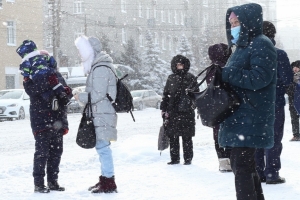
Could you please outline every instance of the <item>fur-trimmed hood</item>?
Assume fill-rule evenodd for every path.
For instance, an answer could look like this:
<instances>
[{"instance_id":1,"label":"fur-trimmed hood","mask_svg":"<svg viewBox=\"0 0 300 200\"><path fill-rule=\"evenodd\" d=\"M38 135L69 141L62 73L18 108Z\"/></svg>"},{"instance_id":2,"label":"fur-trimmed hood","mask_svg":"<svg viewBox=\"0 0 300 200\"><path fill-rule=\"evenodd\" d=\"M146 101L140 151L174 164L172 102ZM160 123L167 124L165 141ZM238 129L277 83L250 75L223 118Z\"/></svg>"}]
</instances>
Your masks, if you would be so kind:
<instances>
[{"instance_id":1,"label":"fur-trimmed hood","mask_svg":"<svg viewBox=\"0 0 300 200\"><path fill-rule=\"evenodd\" d=\"M176 74L179 73L179 69L178 71L176 67L177 63L185 64L184 65L183 73L187 73L189 71L190 67L190 60L186 57L182 55L177 55L173 57L171 61L171 68L172 72Z\"/></svg>"}]
</instances>

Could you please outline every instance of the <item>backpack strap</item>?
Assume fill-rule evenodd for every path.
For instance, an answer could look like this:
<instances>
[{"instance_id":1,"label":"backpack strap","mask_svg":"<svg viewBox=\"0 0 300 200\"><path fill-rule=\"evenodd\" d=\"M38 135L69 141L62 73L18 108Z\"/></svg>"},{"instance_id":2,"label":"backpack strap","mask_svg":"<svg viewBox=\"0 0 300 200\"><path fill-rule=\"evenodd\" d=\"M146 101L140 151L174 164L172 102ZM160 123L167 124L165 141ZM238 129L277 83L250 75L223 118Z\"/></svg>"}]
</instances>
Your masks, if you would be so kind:
<instances>
[{"instance_id":1,"label":"backpack strap","mask_svg":"<svg viewBox=\"0 0 300 200\"><path fill-rule=\"evenodd\" d=\"M115 73L111 68L111 67L105 65L102 65L94 67L93 71L94 69L95 71L95 68L103 66L108 68L112 71L115 76L117 80L117 81L121 81L122 80L128 76L128 74L125 74L122 78L118 78L118 77ZM108 93L106 95L109 100L113 106L115 103L114 101ZM133 115L131 110L129 111L132 117L134 122L135 122L135 119Z\"/></svg>"}]
</instances>

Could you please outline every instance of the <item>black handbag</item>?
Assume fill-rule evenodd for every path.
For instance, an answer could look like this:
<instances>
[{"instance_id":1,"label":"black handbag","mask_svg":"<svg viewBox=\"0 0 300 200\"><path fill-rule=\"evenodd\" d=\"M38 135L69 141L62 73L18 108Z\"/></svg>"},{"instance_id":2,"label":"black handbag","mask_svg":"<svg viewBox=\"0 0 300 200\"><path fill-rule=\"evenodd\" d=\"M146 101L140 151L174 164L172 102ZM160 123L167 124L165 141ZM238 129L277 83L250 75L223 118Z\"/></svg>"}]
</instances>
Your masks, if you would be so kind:
<instances>
[{"instance_id":1,"label":"black handbag","mask_svg":"<svg viewBox=\"0 0 300 200\"><path fill-rule=\"evenodd\" d=\"M95 127L93 121L93 116L91 102L91 97L89 92L88 95L88 101L86 105L82 114L81 122L80 122L78 130L76 139L76 143L81 147L85 149L87 149L94 148L96 145L96 138Z\"/></svg>"},{"instance_id":2,"label":"black handbag","mask_svg":"<svg viewBox=\"0 0 300 200\"><path fill-rule=\"evenodd\" d=\"M187 90L193 93L198 113L204 126L213 127L223 122L227 118L235 111L239 108L240 104L240 100L236 93L231 89L228 83L222 82L222 70L220 66L216 65L211 65L205 69L196 76L196 79L202 74L206 71L209 70L207 74L204 79L193 88ZM215 70L214 76L212 80L208 86L204 91L196 92L192 92L197 88L207 79L209 74Z\"/></svg>"}]
</instances>

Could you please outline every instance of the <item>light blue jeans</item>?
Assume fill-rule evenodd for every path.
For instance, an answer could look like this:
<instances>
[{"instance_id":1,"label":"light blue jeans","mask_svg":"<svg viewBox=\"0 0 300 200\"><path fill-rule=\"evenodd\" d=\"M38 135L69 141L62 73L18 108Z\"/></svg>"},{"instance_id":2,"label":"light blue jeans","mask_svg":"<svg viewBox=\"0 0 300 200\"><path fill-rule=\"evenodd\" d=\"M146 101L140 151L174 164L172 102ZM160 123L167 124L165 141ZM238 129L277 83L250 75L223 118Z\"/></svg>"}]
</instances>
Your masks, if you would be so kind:
<instances>
[{"instance_id":1,"label":"light blue jeans","mask_svg":"<svg viewBox=\"0 0 300 200\"><path fill-rule=\"evenodd\" d=\"M112 152L110 148L110 143L109 141L101 140L97 140L96 145L96 150L99 156L99 160L101 165L101 175L106 177L108 178L112 178L110 177L114 176L114 167L113 163Z\"/></svg>"}]
</instances>

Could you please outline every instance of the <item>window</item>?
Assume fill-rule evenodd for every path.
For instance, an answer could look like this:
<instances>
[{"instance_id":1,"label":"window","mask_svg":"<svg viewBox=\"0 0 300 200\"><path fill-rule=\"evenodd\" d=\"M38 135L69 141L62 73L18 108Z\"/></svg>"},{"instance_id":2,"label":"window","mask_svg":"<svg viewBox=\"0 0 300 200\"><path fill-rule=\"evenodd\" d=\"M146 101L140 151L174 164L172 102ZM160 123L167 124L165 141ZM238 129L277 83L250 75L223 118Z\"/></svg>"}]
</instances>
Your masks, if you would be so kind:
<instances>
[{"instance_id":1,"label":"window","mask_svg":"<svg viewBox=\"0 0 300 200\"><path fill-rule=\"evenodd\" d=\"M124 13L126 13L126 0L121 0L121 11Z\"/></svg>"},{"instance_id":2,"label":"window","mask_svg":"<svg viewBox=\"0 0 300 200\"><path fill-rule=\"evenodd\" d=\"M47 38L46 36L46 48L52 48L53 46L53 42L52 44L53 41L52 36L48 36Z\"/></svg>"},{"instance_id":3,"label":"window","mask_svg":"<svg viewBox=\"0 0 300 200\"><path fill-rule=\"evenodd\" d=\"M157 18L157 11L154 7L153 12L153 16L156 20Z\"/></svg>"},{"instance_id":4,"label":"window","mask_svg":"<svg viewBox=\"0 0 300 200\"><path fill-rule=\"evenodd\" d=\"M155 44L159 44L158 35L158 33L156 31L154 34L154 42Z\"/></svg>"},{"instance_id":5,"label":"window","mask_svg":"<svg viewBox=\"0 0 300 200\"><path fill-rule=\"evenodd\" d=\"M149 19L150 17L150 11L149 7L147 7L146 12L146 18Z\"/></svg>"},{"instance_id":6,"label":"window","mask_svg":"<svg viewBox=\"0 0 300 200\"><path fill-rule=\"evenodd\" d=\"M144 45L144 39L142 34L140 34L139 37L139 43L140 47L143 47Z\"/></svg>"},{"instance_id":7,"label":"window","mask_svg":"<svg viewBox=\"0 0 300 200\"><path fill-rule=\"evenodd\" d=\"M16 45L16 31L15 22L13 21L8 21L7 24L7 45L12 45L12 46Z\"/></svg>"},{"instance_id":8,"label":"window","mask_svg":"<svg viewBox=\"0 0 300 200\"><path fill-rule=\"evenodd\" d=\"M208 13L204 13L203 16L203 24L204 26L208 24Z\"/></svg>"},{"instance_id":9,"label":"window","mask_svg":"<svg viewBox=\"0 0 300 200\"><path fill-rule=\"evenodd\" d=\"M0 9L2 9L2 0L0 0Z\"/></svg>"},{"instance_id":10,"label":"window","mask_svg":"<svg viewBox=\"0 0 300 200\"><path fill-rule=\"evenodd\" d=\"M174 22L177 26L178 22L177 15L177 11L175 9L174 12Z\"/></svg>"},{"instance_id":11,"label":"window","mask_svg":"<svg viewBox=\"0 0 300 200\"><path fill-rule=\"evenodd\" d=\"M165 38L165 33L162 33L161 44L163 50L167 49L165 47L165 40L166 36Z\"/></svg>"},{"instance_id":12,"label":"window","mask_svg":"<svg viewBox=\"0 0 300 200\"><path fill-rule=\"evenodd\" d=\"M172 11L168 10L168 23L172 23L171 20L171 12Z\"/></svg>"},{"instance_id":13,"label":"window","mask_svg":"<svg viewBox=\"0 0 300 200\"><path fill-rule=\"evenodd\" d=\"M142 14L142 5L140 1L138 7L139 17L142 18L143 17Z\"/></svg>"},{"instance_id":14,"label":"window","mask_svg":"<svg viewBox=\"0 0 300 200\"><path fill-rule=\"evenodd\" d=\"M185 17L183 12L181 10L181 17L180 24L183 25L184 25L184 19Z\"/></svg>"},{"instance_id":15,"label":"window","mask_svg":"<svg viewBox=\"0 0 300 200\"><path fill-rule=\"evenodd\" d=\"M48 5L48 16L52 16L53 15L53 11L54 7L53 8L53 3L49 2Z\"/></svg>"},{"instance_id":16,"label":"window","mask_svg":"<svg viewBox=\"0 0 300 200\"><path fill-rule=\"evenodd\" d=\"M7 75L5 76L6 80L6 89L15 89L15 75L11 74L9 75Z\"/></svg>"},{"instance_id":17,"label":"window","mask_svg":"<svg viewBox=\"0 0 300 200\"><path fill-rule=\"evenodd\" d=\"M127 38L126 39L127 35L126 37L126 32L125 28L122 28L122 43L125 44L126 44Z\"/></svg>"},{"instance_id":18,"label":"window","mask_svg":"<svg viewBox=\"0 0 300 200\"><path fill-rule=\"evenodd\" d=\"M168 41L169 51L172 51L173 46L172 41L172 37L170 35Z\"/></svg>"},{"instance_id":19,"label":"window","mask_svg":"<svg viewBox=\"0 0 300 200\"><path fill-rule=\"evenodd\" d=\"M163 9L161 12L161 22L165 22L164 13Z\"/></svg>"},{"instance_id":20,"label":"window","mask_svg":"<svg viewBox=\"0 0 300 200\"><path fill-rule=\"evenodd\" d=\"M74 14L82 14L83 12L83 2L85 1L75 0L74 1Z\"/></svg>"},{"instance_id":21,"label":"window","mask_svg":"<svg viewBox=\"0 0 300 200\"><path fill-rule=\"evenodd\" d=\"M80 27L82 28L77 28L75 31L74 36L74 40L82 35L84 35L84 28Z\"/></svg>"}]
</instances>

